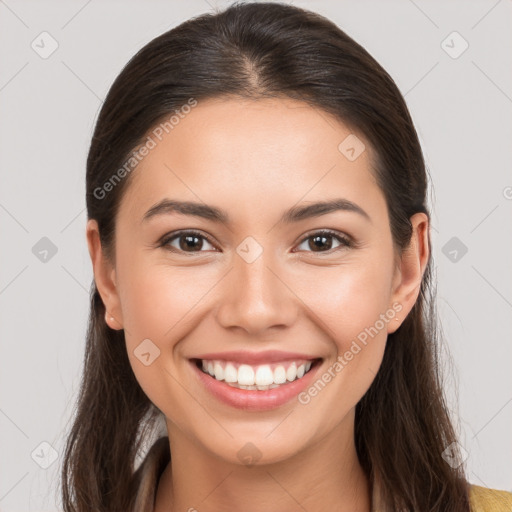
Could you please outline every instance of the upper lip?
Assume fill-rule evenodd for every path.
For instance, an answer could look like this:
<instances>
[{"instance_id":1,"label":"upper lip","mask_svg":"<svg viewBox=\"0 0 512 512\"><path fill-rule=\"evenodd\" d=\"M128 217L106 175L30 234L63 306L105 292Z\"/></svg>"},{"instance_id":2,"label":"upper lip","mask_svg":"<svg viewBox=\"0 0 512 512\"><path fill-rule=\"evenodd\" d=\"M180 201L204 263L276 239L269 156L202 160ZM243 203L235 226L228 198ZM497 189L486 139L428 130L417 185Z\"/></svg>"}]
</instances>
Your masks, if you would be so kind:
<instances>
[{"instance_id":1,"label":"upper lip","mask_svg":"<svg viewBox=\"0 0 512 512\"><path fill-rule=\"evenodd\" d=\"M218 360L223 360L249 364L266 363L272 363L291 360L310 360L319 359L319 357L306 354L292 352L288 352L276 350L270 350L266 351L255 352L247 351L230 351L214 353L208 353L199 355L191 359Z\"/></svg>"}]
</instances>

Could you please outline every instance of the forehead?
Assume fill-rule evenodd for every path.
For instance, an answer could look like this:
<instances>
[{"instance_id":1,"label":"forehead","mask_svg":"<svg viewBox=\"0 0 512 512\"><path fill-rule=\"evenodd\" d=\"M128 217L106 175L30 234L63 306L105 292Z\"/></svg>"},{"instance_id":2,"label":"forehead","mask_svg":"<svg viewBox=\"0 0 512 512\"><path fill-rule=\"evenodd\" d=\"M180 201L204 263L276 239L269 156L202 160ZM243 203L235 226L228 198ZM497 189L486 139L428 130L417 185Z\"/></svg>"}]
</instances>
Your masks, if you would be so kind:
<instances>
[{"instance_id":1,"label":"forehead","mask_svg":"<svg viewBox=\"0 0 512 512\"><path fill-rule=\"evenodd\" d=\"M325 195L346 197L352 200L362 202L373 194L377 197L379 193L371 169L371 149L361 134L355 134L349 127L326 112L302 102L290 99L245 100L230 98L218 98L198 102L196 106L164 127L154 127L148 133L154 146L136 167L122 203L130 203L132 215L142 216L140 210L167 196L218 204L225 208L230 204L250 205L254 207L269 207L273 201L295 203L301 199L312 200L325 199ZM347 140L359 144L356 151L365 150L355 159L347 159L343 142Z\"/></svg>"}]
</instances>

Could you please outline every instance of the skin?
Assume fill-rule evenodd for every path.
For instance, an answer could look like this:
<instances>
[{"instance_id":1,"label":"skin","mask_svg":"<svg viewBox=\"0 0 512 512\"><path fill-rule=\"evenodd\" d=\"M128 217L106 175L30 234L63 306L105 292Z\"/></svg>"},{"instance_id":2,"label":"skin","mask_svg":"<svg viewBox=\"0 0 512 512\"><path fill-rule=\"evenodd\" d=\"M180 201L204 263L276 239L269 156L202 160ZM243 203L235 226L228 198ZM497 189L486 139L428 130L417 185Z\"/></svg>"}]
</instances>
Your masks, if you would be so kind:
<instances>
[{"instance_id":1,"label":"skin","mask_svg":"<svg viewBox=\"0 0 512 512\"><path fill-rule=\"evenodd\" d=\"M428 217L421 212L411 217L413 234L410 246L400 255L393 246L385 199L371 172L371 145L359 134L367 149L354 161L349 161L337 147L353 130L326 113L291 99L242 100L225 98L201 102L140 162L124 195L116 221L115 266L104 257L94 219L87 223L87 240L97 286L109 314L108 326L124 330L130 363L143 391L165 415L173 459L159 481L155 511L185 511L192 507L201 512L224 510L264 511L370 511L371 490L358 460L354 443L354 408L371 384L382 361L387 335L397 329L416 301L428 257ZM368 343L307 405L294 400L267 412L238 410L214 399L195 376L188 359L201 353L234 350L256 351L271 349L299 352L323 358L319 377L347 350L358 334L374 324L396 302L403 308ZM233 221L228 227L203 218L169 213L142 223L143 214L164 197L201 202L224 209ZM288 225L277 223L284 211L294 206L343 196L369 213L370 221L354 212L338 211ZM203 239L194 251L177 253L156 245L163 234L192 228L212 237L214 245ZM317 250L311 236L322 229L332 229L355 239L356 247L346 247L331 237ZM235 250L248 235L254 238L264 251L254 262L248 264ZM160 356L147 367L132 352L147 337L160 349ZM250 441L262 456L253 466L246 466L236 453ZM169 244L179 251L179 238Z\"/></svg>"}]
</instances>

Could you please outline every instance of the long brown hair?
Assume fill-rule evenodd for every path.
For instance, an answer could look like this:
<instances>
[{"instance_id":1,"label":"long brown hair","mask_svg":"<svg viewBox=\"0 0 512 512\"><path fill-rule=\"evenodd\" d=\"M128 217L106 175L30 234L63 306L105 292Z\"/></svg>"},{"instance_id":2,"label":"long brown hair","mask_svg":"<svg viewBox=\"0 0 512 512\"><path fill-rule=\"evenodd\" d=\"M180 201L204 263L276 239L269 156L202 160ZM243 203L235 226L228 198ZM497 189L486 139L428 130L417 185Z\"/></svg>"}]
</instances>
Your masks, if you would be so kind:
<instances>
[{"instance_id":1,"label":"long brown hair","mask_svg":"<svg viewBox=\"0 0 512 512\"><path fill-rule=\"evenodd\" d=\"M406 248L412 236L410 217L418 211L430 215L426 204L427 174L420 143L406 104L393 80L368 52L330 21L313 12L282 3L236 3L220 13L202 15L185 22L151 41L128 62L110 89L97 120L87 160L86 191L88 219L97 219L103 251L114 263L115 217L132 173L118 173L115 183L112 179L157 124L190 102L223 96L248 98L285 97L301 100L336 117L365 137L377 156L373 171L386 198L393 241L398 252ZM431 258L429 259L417 302L398 330L389 336L381 366L372 385L356 407L355 440L359 459L371 483L379 478L385 510L469 512L468 485L462 465L448 464L443 457L444 450L457 440L444 398L438 352L439 348ZM82 379L72 426L68 436L62 471L62 498L65 512L88 512L92 510L124 511L132 509L138 483L135 461L150 436L159 412L141 389L130 367L123 332L111 330L104 321L105 308L94 282L91 287L91 305ZM450 454L457 457L457 444L453 444Z\"/></svg>"}]
</instances>

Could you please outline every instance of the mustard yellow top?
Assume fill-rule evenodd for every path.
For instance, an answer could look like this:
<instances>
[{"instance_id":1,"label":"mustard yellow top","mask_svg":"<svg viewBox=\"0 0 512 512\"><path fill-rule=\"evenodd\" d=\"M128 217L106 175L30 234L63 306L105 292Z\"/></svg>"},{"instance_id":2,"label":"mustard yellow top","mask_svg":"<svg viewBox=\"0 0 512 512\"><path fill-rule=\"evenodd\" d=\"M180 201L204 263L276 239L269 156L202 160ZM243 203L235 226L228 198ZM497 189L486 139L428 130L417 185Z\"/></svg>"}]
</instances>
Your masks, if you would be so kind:
<instances>
[{"instance_id":1,"label":"mustard yellow top","mask_svg":"<svg viewBox=\"0 0 512 512\"><path fill-rule=\"evenodd\" d=\"M471 512L512 512L512 493L507 491L490 489L472 484L470 488L470 496Z\"/></svg>"},{"instance_id":2,"label":"mustard yellow top","mask_svg":"<svg viewBox=\"0 0 512 512\"><path fill-rule=\"evenodd\" d=\"M134 508L135 512L154 512L154 502L156 495L157 488L160 477L170 459L169 444L167 437L160 437L152 446L140 467L140 481L136 500ZM512 512L512 492L500 490L491 489L472 484L470 486L470 500L471 512ZM375 487L373 490L373 511L377 512L380 510L378 498Z\"/></svg>"}]
</instances>

